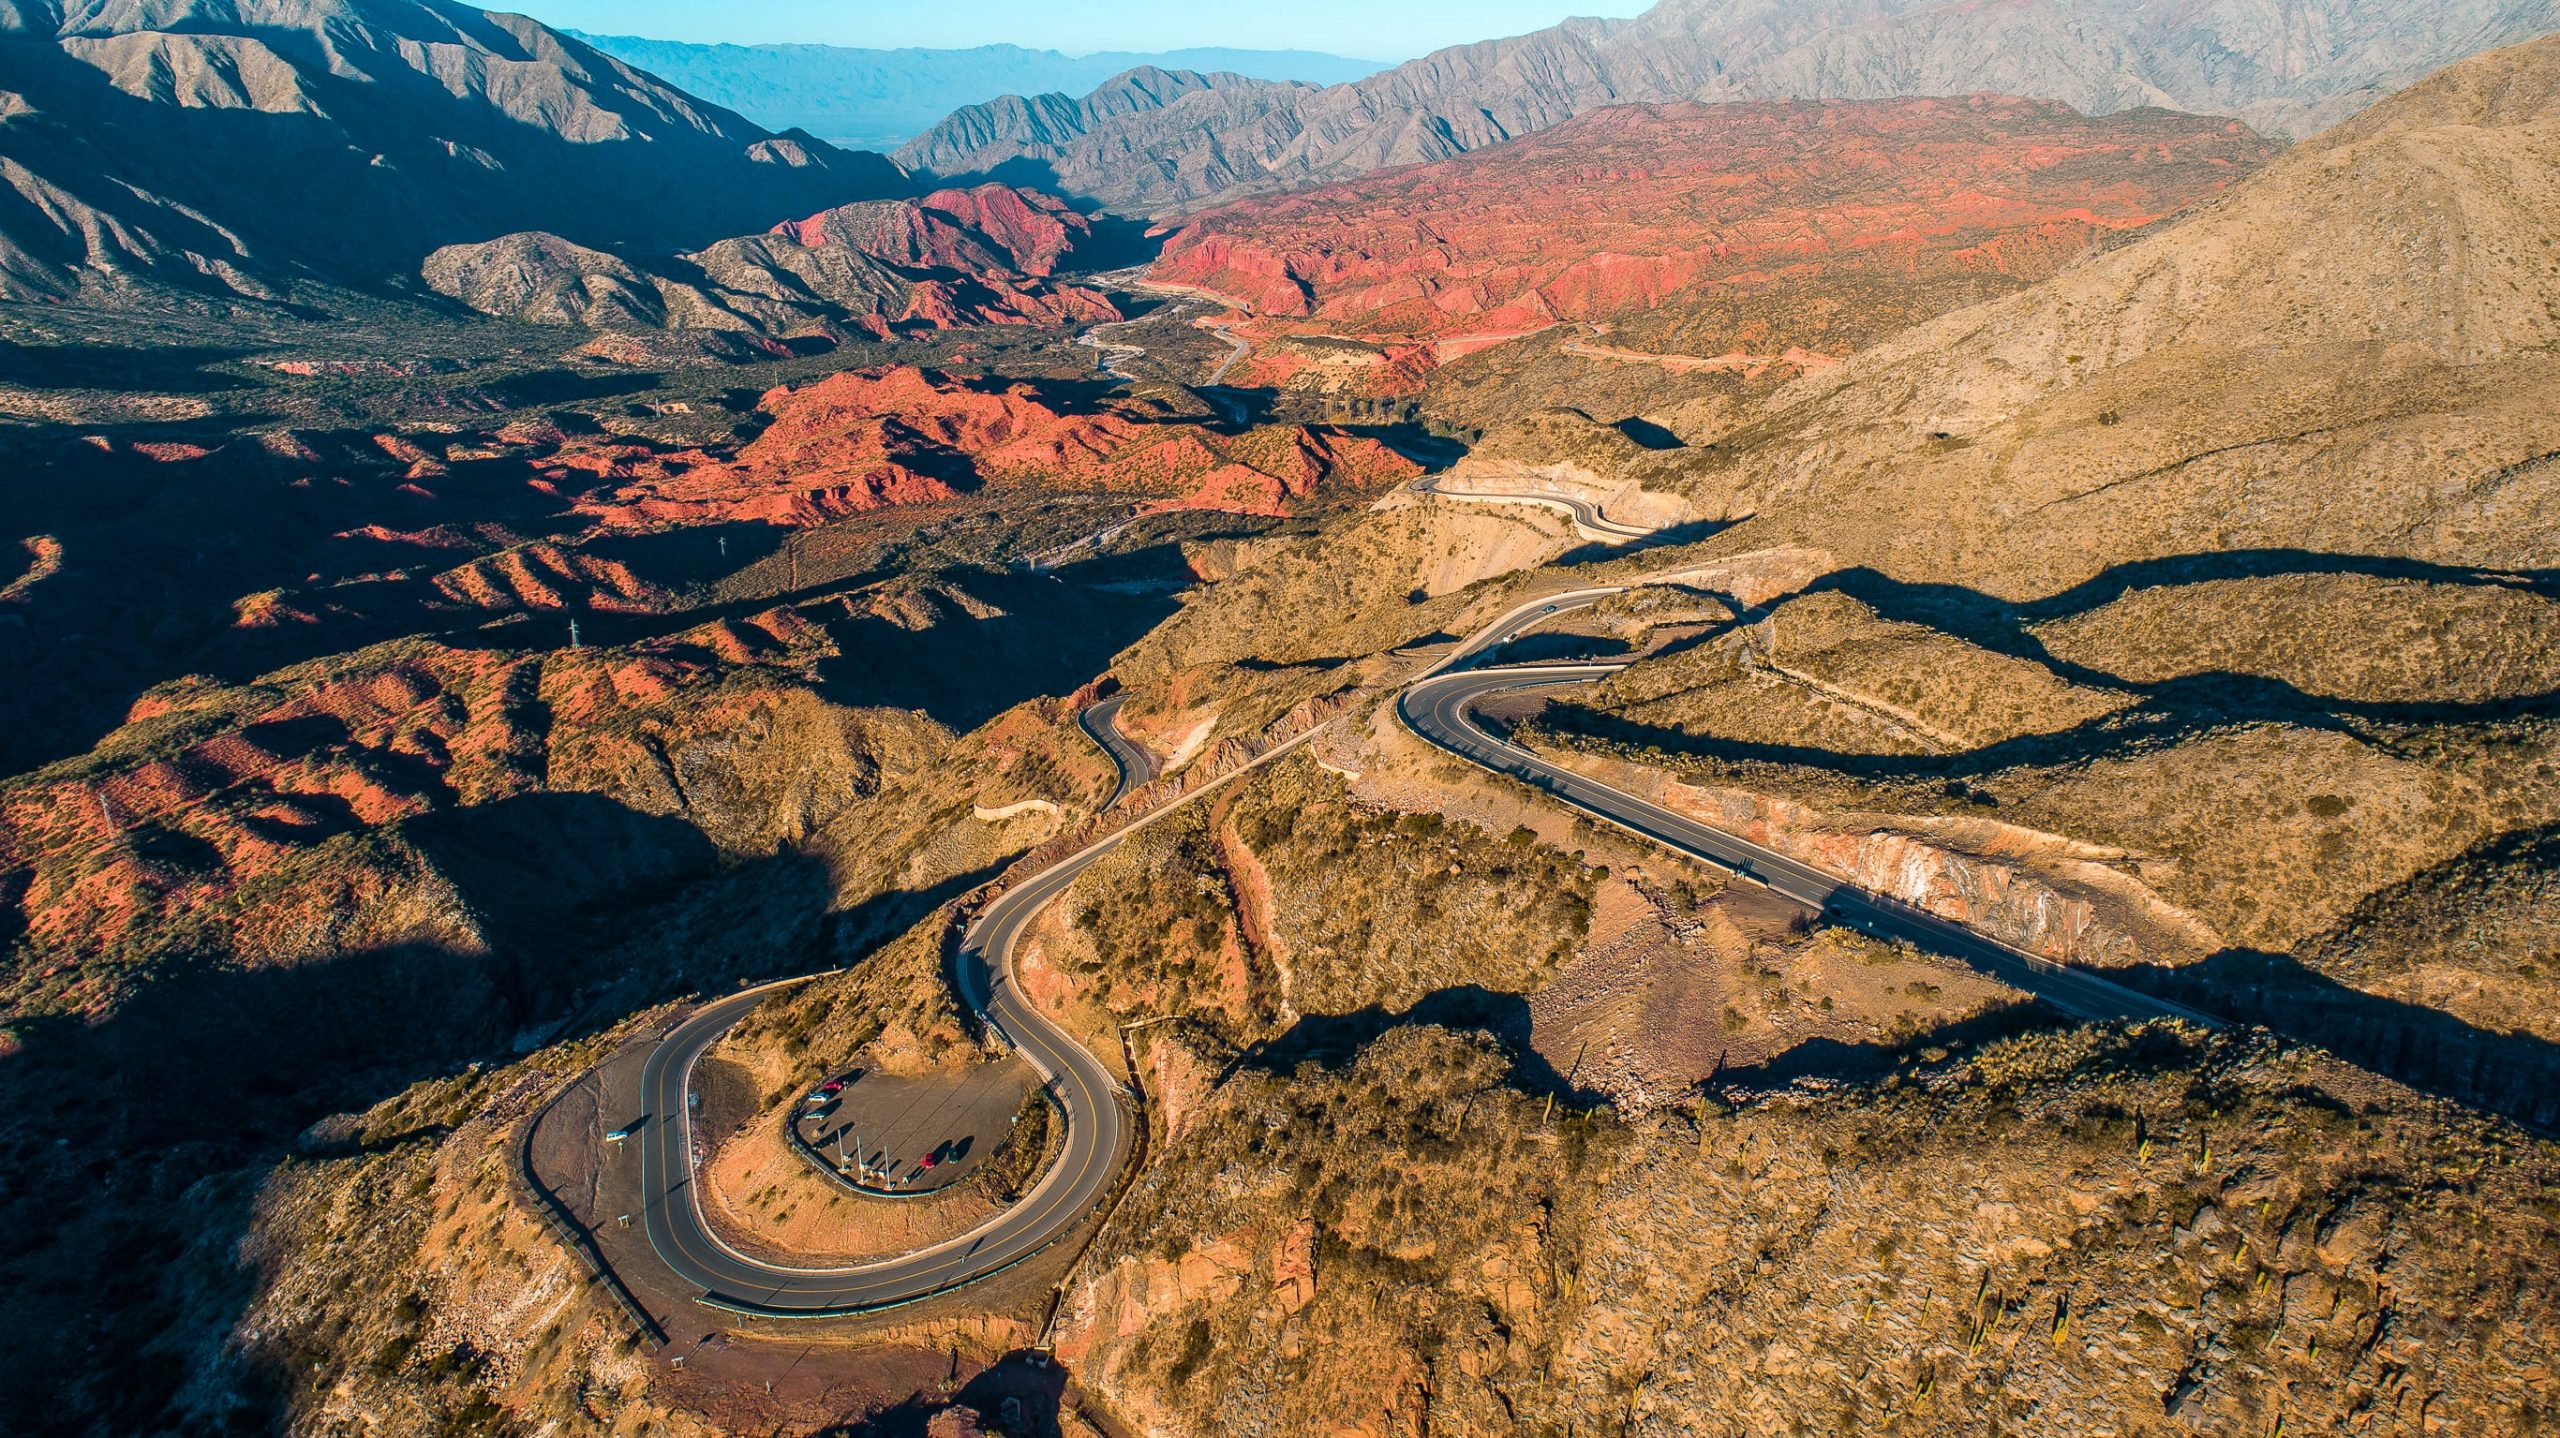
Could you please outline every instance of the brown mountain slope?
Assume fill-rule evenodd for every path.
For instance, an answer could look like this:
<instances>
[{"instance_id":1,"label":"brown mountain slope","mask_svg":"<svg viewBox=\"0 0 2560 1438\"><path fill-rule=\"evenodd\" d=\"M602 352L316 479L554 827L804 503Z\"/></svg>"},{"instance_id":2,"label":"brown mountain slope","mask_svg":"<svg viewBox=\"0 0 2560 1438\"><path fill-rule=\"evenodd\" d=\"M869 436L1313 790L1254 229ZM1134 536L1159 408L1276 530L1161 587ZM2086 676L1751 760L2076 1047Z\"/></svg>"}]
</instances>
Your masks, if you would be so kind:
<instances>
[{"instance_id":1,"label":"brown mountain slope","mask_svg":"<svg viewBox=\"0 0 2560 1438\"><path fill-rule=\"evenodd\" d=\"M1317 87L1264 81L1233 74L1166 70L1146 65L1114 77L1081 98L1059 93L1024 96L1009 95L960 109L897 152L899 162L913 169L1002 173L1017 168L1040 172L1040 157L1073 145L1089 135L1171 107L1217 114L1232 99L1251 103ZM1025 176L1025 183L1041 182L1034 176Z\"/></svg>"},{"instance_id":2,"label":"brown mountain slope","mask_svg":"<svg viewBox=\"0 0 2560 1438\"><path fill-rule=\"evenodd\" d=\"M1914 902L1975 903L2019 882L2147 919L2091 920L2173 991L2463 1097L2550 1122L2555 1051L2537 836L2560 821L2560 569L2560 39L2469 60L2281 159L2198 214L2015 296L1943 317L1747 408L1694 416L1689 446L1629 462L1650 486L1684 490L1698 515L1739 520L1708 551L1797 553L1819 578L1549 714L1546 737L1587 757L1677 771L1682 801L1769 831L1814 860L1904 886ZM2501 890L2459 944L2414 921L2409 895Z\"/></svg>"},{"instance_id":3,"label":"brown mountain slope","mask_svg":"<svg viewBox=\"0 0 2560 1438\"><path fill-rule=\"evenodd\" d=\"M2091 114L2152 105L2239 116L2265 133L2308 134L2456 58L2559 29L2560 13L2549 0L2030 0L1994 5L1955 0L1668 0L1633 21L1574 20L1530 35L1444 50L1359 82L1322 89L1225 91L1111 119L1066 135L1015 124L992 130L989 115L936 129L899 153L908 166L954 176L1022 165L1060 188L1131 212L1166 213L1209 201L1343 178L1392 165L1435 160L1543 129L1588 109L1629 102L1796 98L1868 98L1989 91L2058 100Z\"/></svg>"},{"instance_id":4,"label":"brown mountain slope","mask_svg":"<svg viewBox=\"0 0 2560 1438\"><path fill-rule=\"evenodd\" d=\"M910 199L858 202L642 267L625 259L539 232L437 249L421 268L428 287L488 314L543 323L714 331L771 338L889 334L986 324L1048 324L1119 319L1121 313L1101 291L1049 280L1054 267L1094 228L1089 221L1050 196L991 185Z\"/></svg>"},{"instance_id":5,"label":"brown mountain slope","mask_svg":"<svg viewBox=\"0 0 2560 1438\"><path fill-rule=\"evenodd\" d=\"M880 157L841 152L803 136L776 136L521 16L494 15L443 0L207 0L50 4L35 0L0 10L0 70L9 89L0 116L0 298L55 298L143 281L254 295L310 277L370 287L413 275L419 258L441 244L541 229L589 246L699 244L828 206L905 189L904 179Z\"/></svg>"},{"instance_id":6,"label":"brown mountain slope","mask_svg":"<svg viewBox=\"0 0 2560 1438\"><path fill-rule=\"evenodd\" d=\"M2193 217L2018 296L1941 318L1780 394L1767 418L1707 456L1683 459L1695 492L1725 510L1777 518L1781 499L1834 548L1859 549L1868 534L1905 564L2007 592L2078 582L2106 563L2263 543L2380 553L2466 564L2545 565L2560 512L2544 495L2560 360L2560 41L2543 41L2467 62L2297 150Z\"/></svg>"}]
</instances>

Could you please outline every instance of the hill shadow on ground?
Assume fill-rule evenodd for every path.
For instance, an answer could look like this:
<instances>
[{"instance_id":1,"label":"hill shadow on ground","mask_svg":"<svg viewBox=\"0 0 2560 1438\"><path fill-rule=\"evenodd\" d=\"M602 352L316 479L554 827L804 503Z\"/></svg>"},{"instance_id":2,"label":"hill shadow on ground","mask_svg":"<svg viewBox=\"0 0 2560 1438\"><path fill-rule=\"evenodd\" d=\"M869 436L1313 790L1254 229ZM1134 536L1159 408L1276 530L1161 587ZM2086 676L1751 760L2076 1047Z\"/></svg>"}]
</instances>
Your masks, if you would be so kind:
<instances>
[{"instance_id":1,"label":"hill shadow on ground","mask_svg":"<svg viewBox=\"0 0 2560 1438\"><path fill-rule=\"evenodd\" d=\"M255 1261L241 1259L262 1186L277 1164L375 1153L427 1141L490 1108L522 1105L479 1083L536 1045L587 1037L668 999L838 964L990 876L979 872L839 911L831 868L819 856L790 853L721 868L694 827L585 795L543 793L404 825L483 926L487 947L397 941L297 963L244 967L209 958L172 961L99 1022L68 1015L15 1020L0 1072L0 1144L11 1177L0 1198L0 1339L15 1357L0 1369L0 1401L78 1432L183 1431L193 1422L177 1404L202 1352L225 1342L265 1280ZM275 1368L298 1339L284 1332L243 1352L230 1385L244 1400L227 1431L270 1434L287 1426L286 1391L307 1376ZM459 1086L449 1112L404 1113L390 1132L351 1131L312 1147L297 1140L312 1124L440 1079Z\"/></svg>"}]
</instances>

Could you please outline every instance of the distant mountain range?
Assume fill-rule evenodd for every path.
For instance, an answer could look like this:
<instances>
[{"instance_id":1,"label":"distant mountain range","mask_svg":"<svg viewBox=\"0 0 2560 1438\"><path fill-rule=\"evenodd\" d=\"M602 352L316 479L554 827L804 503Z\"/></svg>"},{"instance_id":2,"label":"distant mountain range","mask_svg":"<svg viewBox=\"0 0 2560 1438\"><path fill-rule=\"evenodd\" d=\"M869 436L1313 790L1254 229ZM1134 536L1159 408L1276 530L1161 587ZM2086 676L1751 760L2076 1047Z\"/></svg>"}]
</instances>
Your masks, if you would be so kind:
<instances>
[{"instance_id":1,"label":"distant mountain range","mask_svg":"<svg viewBox=\"0 0 2560 1438\"><path fill-rule=\"evenodd\" d=\"M1469 152L1613 105L1785 97L1862 98L1988 92L2057 100L2094 115L2157 106L2238 116L2263 133L2305 134L2448 61L2560 26L2560 0L1668 0L1633 21L1575 20L1529 36L1460 47L1342 85L1268 79L1233 67L1322 74L1335 57L1200 51L1166 57L1226 68L1123 68L1080 98L1056 90L960 107L889 159L766 125L652 74L735 97L763 84L757 112L776 119L783 102L921 104L972 77L979 90L1051 65L1116 67L1138 55L1066 57L1009 48L954 52L671 46L640 53L649 70L528 19L445 0L0 0L0 300L95 299L126 291L287 300L320 285L424 297L419 265L435 250L513 240L449 268L455 287L505 311L625 287L641 315L677 294L728 295L746 271L732 267L702 283L660 262L861 201L915 197L943 182L994 180L1150 217ZM791 322L905 324L914 276L884 281L866 271L787 296ZM1053 298L927 292L926 310L960 315L1048 314ZM834 262L836 247L800 245L784 268ZM850 78L867 73L904 89L862 91Z\"/></svg>"},{"instance_id":2,"label":"distant mountain range","mask_svg":"<svg viewBox=\"0 0 2560 1438\"><path fill-rule=\"evenodd\" d=\"M1859 99L1987 93L2057 100L2094 115L2152 106L2238 117L2262 133L2298 139L2317 132L2455 59L2560 30L2560 0L1897 0L1666 0L1634 20L1577 19L1525 36L1450 48L1349 84L1324 88L1242 83L1133 94L1115 81L1110 115L1061 94L1002 100L961 112L897 152L900 163L945 177L986 176L1058 189L1129 214L1166 215L1214 202L1444 158L1545 129L1586 111L1616 104L1765 99Z\"/></svg>"},{"instance_id":3,"label":"distant mountain range","mask_svg":"<svg viewBox=\"0 0 2560 1438\"><path fill-rule=\"evenodd\" d=\"M1102 52L1079 56L1004 44L962 49L869 49L815 44L709 45L624 36L571 33L581 40L776 130L801 129L839 145L889 150L922 133L956 110L1009 94L1084 93L1127 71L1144 67L1226 73L1264 80L1330 85L1357 80L1387 67L1380 63L1316 52L1201 48L1158 53Z\"/></svg>"},{"instance_id":4,"label":"distant mountain range","mask_svg":"<svg viewBox=\"0 0 2560 1438\"><path fill-rule=\"evenodd\" d=\"M1161 143L1165 149L1156 162L1179 164L1182 172L1155 177L1186 193L1194 187L1217 188L1230 173L1221 155L1182 143L1182 126L1171 117L1217 112L1281 112L1294 103L1313 103L1324 91L1313 85L1260 80L1228 72L1171 71L1146 66L1118 75L1080 99L1063 93L1011 95L961 109L895 153L896 163L917 174L1004 174L1027 186L1056 189L1087 183L1110 188L1098 170L1110 135ZM1090 155L1096 166L1092 175L1077 161L1064 171L1051 162ZM1075 192L1109 199L1098 189Z\"/></svg>"},{"instance_id":5,"label":"distant mountain range","mask_svg":"<svg viewBox=\"0 0 2560 1438\"><path fill-rule=\"evenodd\" d=\"M855 201L917 192L880 155L839 150L806 135L776 134L528 19L441 0L0 0L0 300L97 299L139 287L256 298L286 298L310 283L379 290L415 284L420 261L438 246L541 231L586 247L694 248Z\"/></svg>"}]
</instances>

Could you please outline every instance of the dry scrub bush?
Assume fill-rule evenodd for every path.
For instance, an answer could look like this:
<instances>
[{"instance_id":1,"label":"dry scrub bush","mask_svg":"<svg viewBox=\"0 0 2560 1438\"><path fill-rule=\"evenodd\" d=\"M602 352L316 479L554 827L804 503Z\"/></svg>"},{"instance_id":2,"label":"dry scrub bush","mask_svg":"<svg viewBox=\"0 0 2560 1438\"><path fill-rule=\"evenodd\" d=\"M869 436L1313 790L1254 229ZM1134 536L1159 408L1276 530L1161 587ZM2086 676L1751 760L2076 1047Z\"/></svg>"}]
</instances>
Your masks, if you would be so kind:
<instances>
[{"instance_id":1,"label":"dry scrub bush","mask_svg":"<svg viewBox=\"0 0 2560 1438\"><path fill-rule=\"evenodd\" d=\"M1435 990L1467 985L1514 993L1534 991L1571 957L1589 930L1596 877L1579 859L1541 844L1525 829L1500 838L1474 825L1428 812L1402 814L1368 808L1353 800L1342 780L1309 764L1290 764L1238 800L1233 815L1238 835L1260 856L1274 883L1276 940L1290 956L1289 1000L1305 1012L1344 1013L1363 1006L1406 1007Z\"/></svg>"},{"instance_id":2,"label":"dry scrub bush","mask_svg":"<svg viewBox=\"0 0 2560 1438\"><path fill-rule=\"evenodd\" d=\"M2543 1432L2559 1417L2541 1360L2560 1324L2560 1211L2549 1149L2264 1040L2159 1028L2034 1034L1914 1063L1884 1083L1623 1123L1561 1111L1548 1123L1484 1043L1434 1030L1396 1030L1342 1068L1239 1074L1139 1185L1097 1268L1093 1374L1163 1431L1278 1435L1346 1422L1482 1433L1659 1432L1876 1431L1922 1434L2095 1433L2165 1412L2168 1431L2332 1431L2371 1420L2377 1431Z\"/></svg>"},{"instance_id":3,"label":"dry scrub bush","mask_svg":"<svg viewBox=\"0 0 2560 1438\"><path fill-rule=\"evenodd\" d=\"M891 1072L908 1072L982 1056L969 1019L961 1012L948 977L946 954L953 935L949 913L938 913L887 944L864 953L835 955L847 968L779 991L745 1015L721 1040L716 1055L745 1064L772 1093L826 1077L860 1054Z\"/></svg>"}]
</instances>

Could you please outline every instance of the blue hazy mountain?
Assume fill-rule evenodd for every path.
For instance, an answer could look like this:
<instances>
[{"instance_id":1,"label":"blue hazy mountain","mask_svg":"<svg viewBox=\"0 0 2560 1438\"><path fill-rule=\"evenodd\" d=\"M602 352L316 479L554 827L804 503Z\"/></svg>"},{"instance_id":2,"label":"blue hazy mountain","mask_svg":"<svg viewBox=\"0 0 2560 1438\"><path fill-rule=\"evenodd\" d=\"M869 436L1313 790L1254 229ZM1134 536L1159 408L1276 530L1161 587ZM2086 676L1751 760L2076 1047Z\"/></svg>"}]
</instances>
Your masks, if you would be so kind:
<instances>
[{"instance_id":1,"label":"blue hazy mountain","mask_svg":"<svg viewBox=\"0 0 2560 1438\"><path fill-rule=\"evenodd\" d=\"M623 36L580 35L598 48L776 130L798 128L835 143L888 150L922 133L956 110L1008 94L1085 93L1118 74L1141 67L1239 74L1257 79L1332 84L1356 80L1386 68L1383 64L1316 52L1203 48L1154 53L1107 52L1081 56L1007 45L960 49L869 49L814 44L708 45Z\"/></svg>"}]
</instances>

